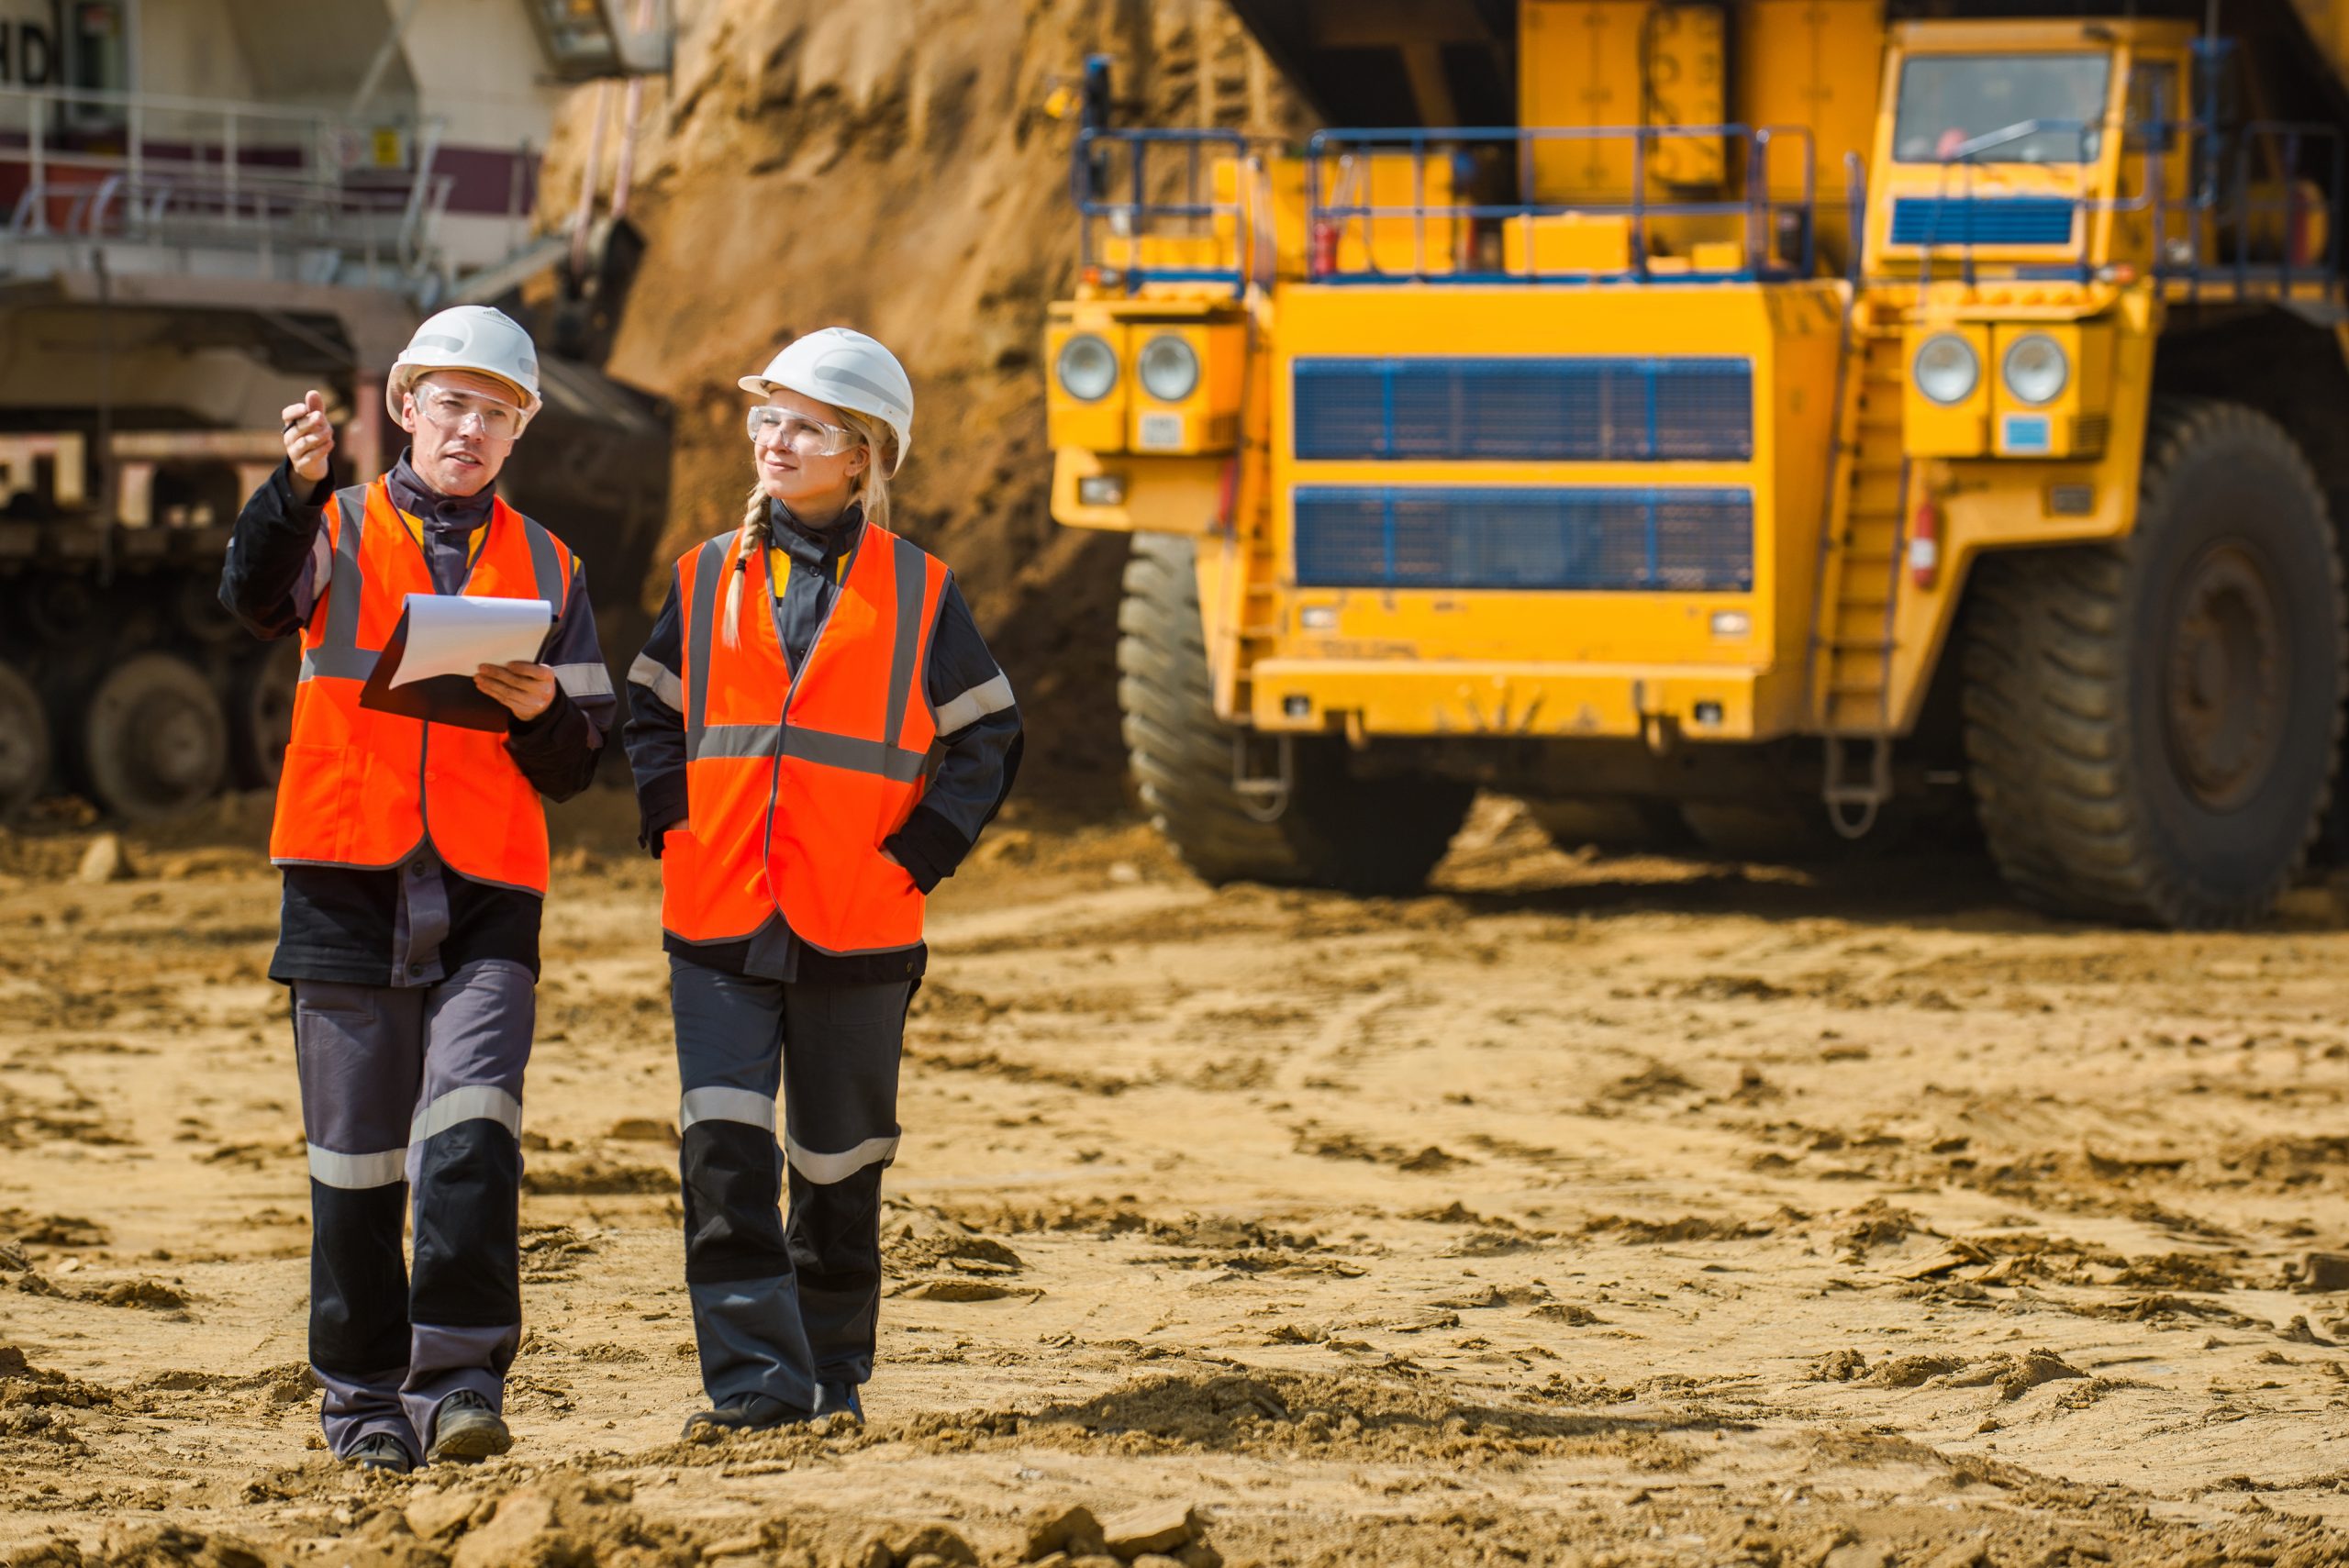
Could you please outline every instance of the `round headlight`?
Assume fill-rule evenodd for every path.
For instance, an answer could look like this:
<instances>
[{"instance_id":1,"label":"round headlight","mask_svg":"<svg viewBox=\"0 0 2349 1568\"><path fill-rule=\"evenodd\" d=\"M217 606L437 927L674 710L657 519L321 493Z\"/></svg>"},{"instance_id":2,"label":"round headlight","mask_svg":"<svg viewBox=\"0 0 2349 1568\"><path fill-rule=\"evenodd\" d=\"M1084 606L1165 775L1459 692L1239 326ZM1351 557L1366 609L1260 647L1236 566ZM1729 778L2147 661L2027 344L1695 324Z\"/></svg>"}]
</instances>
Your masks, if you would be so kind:
<instances>
[{"instance_id":1,"label":"round headlight","mask_svg":"<svg viewBox=\"0 0 2349 1568\"><path fill-rule=\"evenodd\" d=\"M1973 394L1978 384L1981 365L1974 348L1964 339L1949 332L1930 337L1917 350L1912 368L1917 386L1927 398L1939 405L1952 406L1962 402Z\"/></svg>"},{"instance_id":2,"label":"round headlight","mask_svg":"<svg viewBox=\"0 0 2349 1568\"><path fill-rule=\"evenodd\" d=\"M1066 340L1056 361L1056 374L1063 388L1074 398L1085 402L1098 401L1108 394L1116 384L1119 370L1118 357L1104 339L1092 334L1079 334Z\"/></svg>"},{"instance_id":3,"label":"round headlight","mask_svg":"<svg viewBox=\"0 0 2349 1568\"><path fill-rule=\"evenodd\" d=\"M1141 350L1137 362L1137 373L1143 387L1152 397L1166 402L1178 402L1190 395L1200 379L1198 359L1190 345L1180 337L1166 333L1151 339Z\"/></svg>"},{"instance_id":4,"label":"round headlight","mask_svg":"<svg viewBox=\"0 0 2349 1568\"><path fill-rule=\"evenodd\" d=\"M2035 406L2049 403L2065 389L2069 374L2068 357L2061 345L2046 334L2034 332L2021 337L2009 347L2002 362L2002 376L2008 391L2022 403Z\"/></svg>"}]
</instances>

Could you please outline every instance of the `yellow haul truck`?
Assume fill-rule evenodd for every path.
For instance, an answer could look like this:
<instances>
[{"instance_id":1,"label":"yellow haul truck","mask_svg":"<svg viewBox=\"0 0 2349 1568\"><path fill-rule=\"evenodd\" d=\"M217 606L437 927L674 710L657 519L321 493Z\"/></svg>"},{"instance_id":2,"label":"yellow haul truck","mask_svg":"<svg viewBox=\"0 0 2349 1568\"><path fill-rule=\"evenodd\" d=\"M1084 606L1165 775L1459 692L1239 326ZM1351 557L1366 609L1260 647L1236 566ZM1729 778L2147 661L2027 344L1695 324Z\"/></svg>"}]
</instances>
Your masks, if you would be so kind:
<instances>
[{"instance_id":1,"label":"yellow haul truck","mask_svg":"<svg viewBox=\"0 0 2349 1568\"><path fill-rule=\"evenodd\" d=\"M2349 517L2349 393L2340 233L2349 7L2318 0L2021 7L1844 0L1560 0L1369 6L1239 5L1311 101L1386 118L1280 149L1216 130L1112 128L1104 64L1089 77L1071 179L1084 229L1081 287L1052 310L1046 355L1058 521L1134 533L1118 654L1130 765L1163 831L1202 875L1404 891L1434 866L1480 784L1523 795L1564 840L1688 833L1743 854L1886 837L1970 798L1996 864L2025 899L2095 917L2199 928L2256 920L2303 867L2331 809L2345 689L2341 519ZM1448 128L1512 82L1514 125Z\"/></svg>"}]
</instances>

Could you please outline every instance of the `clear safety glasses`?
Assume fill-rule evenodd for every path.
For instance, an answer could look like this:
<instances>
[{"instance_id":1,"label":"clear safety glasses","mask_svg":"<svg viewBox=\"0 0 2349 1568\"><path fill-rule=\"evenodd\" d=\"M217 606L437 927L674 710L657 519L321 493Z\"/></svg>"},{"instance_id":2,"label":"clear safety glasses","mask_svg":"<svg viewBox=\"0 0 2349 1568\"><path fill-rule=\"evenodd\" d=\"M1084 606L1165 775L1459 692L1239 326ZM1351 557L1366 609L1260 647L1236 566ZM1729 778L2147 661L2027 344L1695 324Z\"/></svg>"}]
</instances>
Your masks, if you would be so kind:
<instances>
[{"instance_id":1,"label":"clear safety glasses","mask_svg":"<svg viewBox=\"0 0 2349 1568\"><path fill-rule=\"evenodd\" d=\"M476 425L480 433L495 439L512 440L521 433L524 417L521 408L491 397L442 387L418 387L414 395L418 410L438 428L450 432L462 432Z\"/></svg>"},{"instance_id":2,"label":"clear safety glasses","mask_svg":"<svg viewBox=\"0 0 2349 1568\"><path fill-rule=\"evenodd\" d=\"M753 445L780 445L803 457L837 455L853 450L863 439L855 431L813 419L785 408L763 405L747 410L746 429Z\"/></svg>"}]
</instances>

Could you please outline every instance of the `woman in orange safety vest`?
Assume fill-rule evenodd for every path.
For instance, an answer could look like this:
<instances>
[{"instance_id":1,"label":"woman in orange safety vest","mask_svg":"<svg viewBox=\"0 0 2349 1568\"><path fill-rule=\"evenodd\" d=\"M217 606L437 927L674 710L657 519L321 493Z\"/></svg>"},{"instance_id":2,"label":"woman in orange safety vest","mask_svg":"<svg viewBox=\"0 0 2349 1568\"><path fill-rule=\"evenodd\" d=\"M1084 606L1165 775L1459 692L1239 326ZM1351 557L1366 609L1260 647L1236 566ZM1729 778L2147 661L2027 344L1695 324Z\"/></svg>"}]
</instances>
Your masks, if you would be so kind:
<instances>
[{"instance_id":1,"label":"woman in orange safety vest","mask_svg":"<svg viewBox=\"0 0 2349 1568\"><path fill-rule=\"evenodd\" d=\"M741 387L761 399L745 416L757 474L742 520L680 558L663 611L629 674L632 716L625 733L648 847L663 861L663 941L670 957L679 1069L686 1273L709 1408L686 1429L761 1429L840 1410L862 1419L858 1390L872 1372L881 1276L878 1240L880 1173L897 1151L896 1082L906 1006L924 968L924 898L963 858L1011 788L1022 732L1012 693L944 564L889 528L889 483L910 444L913 389L897 360L869 336L835 327L796 339Z\"/></svg>"}]
</instances>

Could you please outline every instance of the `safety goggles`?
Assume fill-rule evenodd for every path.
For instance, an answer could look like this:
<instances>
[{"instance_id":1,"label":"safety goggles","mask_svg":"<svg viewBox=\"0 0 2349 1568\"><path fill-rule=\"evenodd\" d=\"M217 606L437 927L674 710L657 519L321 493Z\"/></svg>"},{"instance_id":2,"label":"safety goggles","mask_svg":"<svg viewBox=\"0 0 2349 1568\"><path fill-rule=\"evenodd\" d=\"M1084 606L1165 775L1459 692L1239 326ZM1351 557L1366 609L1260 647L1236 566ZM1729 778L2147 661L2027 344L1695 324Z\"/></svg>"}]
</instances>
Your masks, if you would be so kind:
<instances>
[{"instance_id":1,"label":"safety goggles","mask_svg":"<svg viewBox=\"0 0 2349 1568\"><path fill-rule=\"evenodd\" d=\"M836 455L852 450L864 439L853 430L816 420L791 410L771 406L761 406L747 410L746 429L753 445L777 445L803 457Z\"/></svg>"},{"instance_id":2,"label":"safety goggles","mask_svg":"<svg viewBox=\"0 0 2349 1568\"><path fill-rule=\"evenodd\" d=\"M477 426L479 433L494 439L510 440L520 435L524 420L524 410L495 398L450 388L427 385L416 388L413 395L417 406L424 417L444 431L462 433L471 426Z\"/></svg>"}]
</instances>

